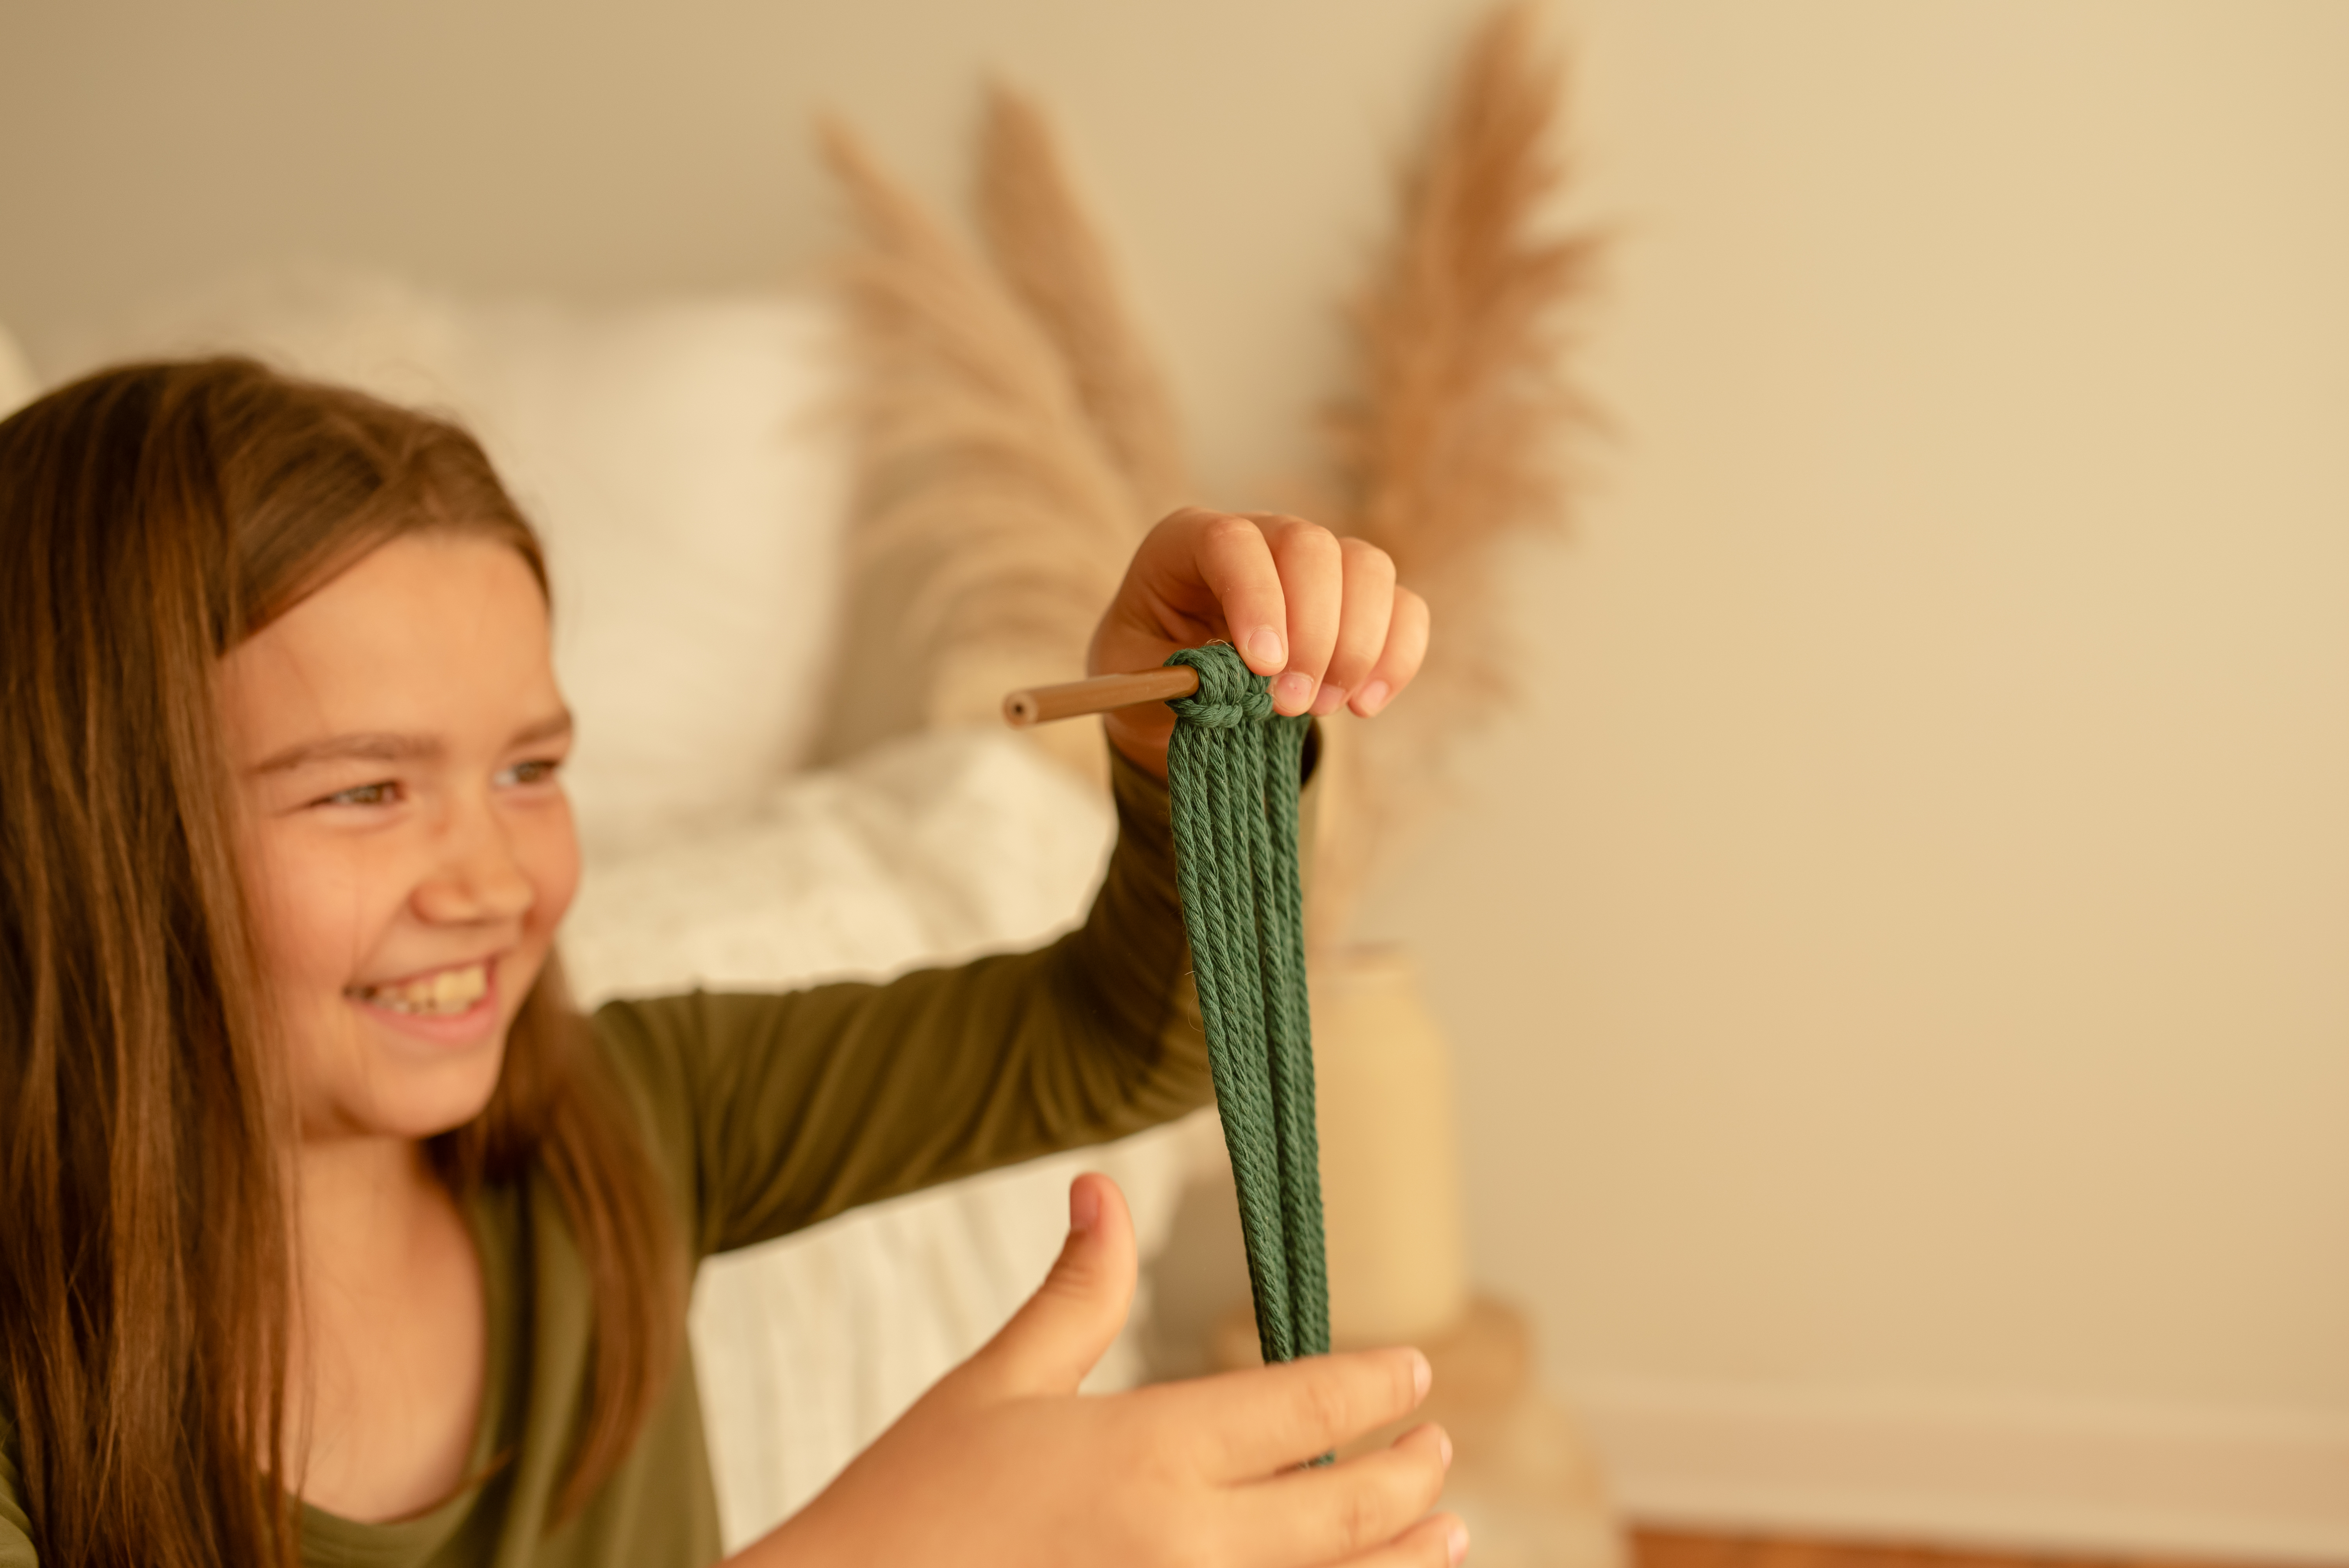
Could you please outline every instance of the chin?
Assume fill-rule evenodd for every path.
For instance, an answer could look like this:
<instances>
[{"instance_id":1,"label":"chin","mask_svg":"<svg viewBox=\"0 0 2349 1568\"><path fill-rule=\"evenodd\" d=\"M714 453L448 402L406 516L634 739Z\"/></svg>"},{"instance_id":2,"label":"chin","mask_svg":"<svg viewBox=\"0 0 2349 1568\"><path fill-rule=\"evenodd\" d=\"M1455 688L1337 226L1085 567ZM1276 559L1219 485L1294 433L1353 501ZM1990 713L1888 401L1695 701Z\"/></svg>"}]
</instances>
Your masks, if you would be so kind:
<instances>
[{"instance_id":1,"label":"chin","mask_svg":"<svg viewBox=\"0 0 2349 1568\"><path fill-rule=\"evenodd\" d=\"M500 1077L494 1069L476 1081L435 1086L403 1098L393 1118L399 1124L398 1136L421 1140L459 1130L480 1118L492 1099Z\"/></svg>"},{"instance_id":2,"label":"chin","mask_svg":"<svg viewBox=\"0 0 2349 1568\"><path fill-rule=\"evenodd\" d=\"M480 1052L481 1060L446 1061L423 1069L406 1063L386 1071L381 1063L367 1075L366 1092L342 1119L371 1135L420 1141L457 1130L479 1118L489 1105L500 1080L503 1052L501 1039L494 1047Z\"/></svg>"},{"instance_id":3,"label":"chin","mask_svg":"<svg viewBox=\"0 0 2349 1568\"><path fill-rule=\"evenodd\" d=\"M309 1138L391 1138L419 1141L459 1129L479 1117L492 1099L502 1073L506 1039L502 1026L494 1034L456 1047L441 1045L421 1049L413 1039L384 1038L369 1028L350 1032L338 1046L311 1059L326 1070L314 1072L304 1120Z\"/></svg>"}]
</instances>

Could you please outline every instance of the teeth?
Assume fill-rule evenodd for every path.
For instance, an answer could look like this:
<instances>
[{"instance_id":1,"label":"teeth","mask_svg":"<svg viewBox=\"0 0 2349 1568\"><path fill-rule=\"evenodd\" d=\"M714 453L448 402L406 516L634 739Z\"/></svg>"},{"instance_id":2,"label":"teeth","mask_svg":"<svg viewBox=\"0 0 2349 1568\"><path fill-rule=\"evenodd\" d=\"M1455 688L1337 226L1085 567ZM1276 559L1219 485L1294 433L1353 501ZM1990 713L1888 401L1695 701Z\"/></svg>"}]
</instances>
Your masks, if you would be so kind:
<instances>
[{"instance_id":1,"label":"teeth","mask_svg":"<svg viewBox=\"0 0 2349 1568\"><path fill-rule=\"evenodd\" d=\"M352 993L360 999L394 1012L429 1016L444 1016L464 1012L486 995L488 977L485 963L445 971L427 978L396 986L358 986Z\"/></svg>"}]
</instances>

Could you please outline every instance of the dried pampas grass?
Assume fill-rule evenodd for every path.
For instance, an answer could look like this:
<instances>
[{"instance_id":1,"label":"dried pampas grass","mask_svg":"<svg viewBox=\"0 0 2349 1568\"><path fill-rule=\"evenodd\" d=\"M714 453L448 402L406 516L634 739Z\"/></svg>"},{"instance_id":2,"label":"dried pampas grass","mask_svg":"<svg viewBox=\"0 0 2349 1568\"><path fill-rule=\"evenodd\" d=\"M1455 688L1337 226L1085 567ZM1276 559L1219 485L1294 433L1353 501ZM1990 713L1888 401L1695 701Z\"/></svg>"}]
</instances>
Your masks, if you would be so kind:
<instances>
[{"instance_id":1,"label":"dried pampas grass","mask_svg":"<svg viewBox=\"0 0 2349 1568\"><path fill-rule=\"evenodd\" d=\"M1005 280L1059 349L1093 427L1151 521L1190 499L1178 417L1158 364L1134 326L1100 234L1077 201L1045 119L1030 100L1000 86L993 91L982 145L978 217L993 259Z\"/></svg>"},{"instance_id":2,"label":"dried pampas grass","mask_svg":"<svg viewBox=\"0 0 2349 1568\"><path fill-rule=\"evenodd\" d=\"M1178 426L1158 363L1133 325L1102 241L1076 198L1044 119L1029 101L998 88L987 107L977 208L986 256L960 243L841 129L827 144L859 235L844 268L864 447L851 559L849 634L829 747L836 757L890 733L944 723L993 722L1004 690L1081 675L1086 644L1143 531L1187 494ZM1564 172L1554 145L1565 73L1538 45L1534 7L1520 3L1496 11L1473 36L1401 196L1397 228L1353 311L1356 385L1331 415L1337 526L1381 545L1434 610L1435 642L1418 685L1375 722L1329 721L1311 937L1319 946L1342 938L1362 887L1443 792L1459 742L1507 707L1519 658L1494 596L1497 545L1565 522L1572 438L1593 420L1563 373L1571 315L1592 286L1600 241L1548 228ZM1034 731L1058 755L1097 777L1104 765L1095 720Z\"/></svg>"},{"instance_id":3,"label":"dried pampas grass","mask_svg":"<svg viewBox=\"0 0 2349 1568\"><path fill-rule=\"evenodd\" d=\"M1182 486L1179 440L1162 380L1121 305L1107 255L1073 197L1042 119L1025 100L999 88L988 103L980 208L995 268L956 240L842 128L828 129L825 149L853 211L859 241L844 265L862 445L859 494L851 537L850 638L829 750L843 755L890 732L947 724L997 722L1002 693L1016 686L1080 677L1089 638L1143 531ZM1097 719L1037 731L1038 740L1082 773L1106 778Z\"/></svg>"},{"instance_id":4,"label":"dried pampas grass","mask_svg":"<svg viewBox=\"0 0 2349 1568\"><path fill-rule=\"evenodd\" d=\"M1435 632L1427 663L1414 687L1375 722L1332 725L1330 798L1325 801L1313 928L1317 944L1341 939L1362 885L1443 790L1444 769L1463 737L1494 719L1515 696L1516 644L1495 602L1497 544L1509 538L1560 529L1568 519L1570 439L1594 419L1564 375L1570 311L1589 294L1602 243L1594 234L1547 232L1564 171L1554 144L1565 79L1562 65L1539 48L1534 6L1519 3L1495 12L1474 36L1438 114L1428 146L1404 182L1398 229L1352 314L1359 385L1331 415L1341 527L1385 549L1404 582L1429 600Z\"/></svg>"}]
</instances>

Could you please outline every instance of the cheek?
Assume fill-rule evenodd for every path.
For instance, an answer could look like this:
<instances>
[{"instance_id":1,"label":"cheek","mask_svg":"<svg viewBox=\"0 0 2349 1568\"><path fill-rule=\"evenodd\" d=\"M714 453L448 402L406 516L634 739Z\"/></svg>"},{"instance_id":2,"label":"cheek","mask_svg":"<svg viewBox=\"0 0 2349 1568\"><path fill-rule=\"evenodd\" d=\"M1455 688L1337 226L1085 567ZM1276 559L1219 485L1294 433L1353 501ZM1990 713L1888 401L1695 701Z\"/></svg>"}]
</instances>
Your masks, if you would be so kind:
<instances>
[{"instance_id":1,"label":"cheek","mask_svg":"<svg viewBox=\"0 0 2349 1568\"><path fill-rule=\"evenodd\" d=\"M510 1024L551 955L558 925L575 895L581 875L581 855L567 803L556 802L510 829L509 845L516 863L533 887L533 902L521 933L521 941L503 974L511 984L502 1005Z\"/></svg>"},{"instance_id":2,"label":"cheek","mask_svg":"<svg viewBox=\"0 0 2349 1568\"><path fill-rule=\"evenodd\" d=\"M515 851L535 892L529 923L533 936L548 940L575 896L581 875L581 852L568 801L556 800L541 814L534 815L516 841Z\"/></svg>"},{"instance_id":3,"label":"cheek","mask_svg":"<svg viewBox=\"0 0 2349 1568\"><path fill-rule=\"evenodd\" d=\"M244 861L248 889L271 987L283 1006L305 994L329 992L337 996L397 909L398 892L383 893L378 885L384 882L358 847L347 843L303 841L299 834L264 834L249 841Z\"/></svg>"}]
</instances>

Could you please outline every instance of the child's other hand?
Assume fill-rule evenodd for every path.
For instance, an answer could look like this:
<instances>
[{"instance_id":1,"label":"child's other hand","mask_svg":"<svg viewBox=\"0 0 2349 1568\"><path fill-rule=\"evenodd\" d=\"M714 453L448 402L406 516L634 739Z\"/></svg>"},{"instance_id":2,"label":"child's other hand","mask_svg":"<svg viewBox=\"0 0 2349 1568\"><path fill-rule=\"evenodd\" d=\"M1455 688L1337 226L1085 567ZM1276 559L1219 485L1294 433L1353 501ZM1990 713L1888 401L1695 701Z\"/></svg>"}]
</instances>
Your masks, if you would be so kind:
<instances>
[{"instance_id":1,"label":"child's other hand","mask_svg":"<svg viewBox=\"0 0 2349 1568\"><path fill-rule=\"evenodd\" d=\"M1122 673L1154 668L1177 649L1219 639L1232 643L1253 672L1273 677L1272 694L1277 712L1328 714L1343 706L1366 717L1382 709L1416 675L1427 646L1429 618L1425 601L1395 583L1392 562L1381 550L1296 518L1260 513L1231 514L1188 508L1169 515L1144 538L1092 642L1089 674ZM1174 716L1163 704L1111 712L1105 720L1112 741L1133 762L1161 777Z\"/></svg>"},{"instance_id":2,"label":"child's other hand","mask_svg":"<svg viewBox=\"0 0 2349 1568\"><path fill-rule=\"evenodd\" d=\"M1465 1531L1451 1514L1426 1516L1440 1492L1450 1446L1441 1429L1423 1424L1384 1450L1330 1467L1298 1469L1306 1460L1412 1410L1426 1394L1426 1361L1413 1349L1344 1354L1110 1396L1079 1396L1077 1386L1123 1326L1134 1286L1137 1256L1123 1195L1106 1177L1087 1174L1071 1186L1070 1239L1043 1285L991 1342L929 1391L806 1509L735 1560L739 1563L943 1565L1031 1568L1216 1564L1242 1568L1344 1563L1363 1568L1446 1568L1465 1553Z\"/></svg>"}]
</instances>

